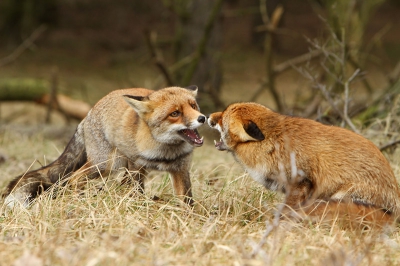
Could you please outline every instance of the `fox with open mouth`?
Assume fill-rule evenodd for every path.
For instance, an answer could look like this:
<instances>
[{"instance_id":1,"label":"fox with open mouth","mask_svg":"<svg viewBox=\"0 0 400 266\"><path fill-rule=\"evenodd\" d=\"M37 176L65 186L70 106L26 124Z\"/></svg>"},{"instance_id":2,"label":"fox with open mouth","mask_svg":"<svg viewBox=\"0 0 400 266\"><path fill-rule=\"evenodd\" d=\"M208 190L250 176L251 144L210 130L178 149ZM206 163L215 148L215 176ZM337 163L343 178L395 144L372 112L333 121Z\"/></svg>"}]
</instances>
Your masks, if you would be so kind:
<instances>
[{"instance_id":1,"label":"fox with open mouth","mask_svg":"<svg viewBox=\"0 0 400 266\"><path fill-rule=\"evenodd\" d=\"M339 216L353 218L358 221L383 225L396 221L400 215L400 191L394 174L389 163L381 152L373 143L362 136L351 131L340 127L324 125L312 120L296 117L281 115L259 104L253 103L235 103L227 107L224 111L211 114L208 119L209 126L219 131L222 139L215 141L215 146L218 150L230 152L239 163L244 167L251 177L269 189L285 193L287 208L284 213L302 219L306 217L315 218L334 219Z\"/></svg>"},{"instance_id":2,"label":"fox with open mouth","mask_svg":"<svg viewBox=\"0 0 400 266\"><path fill-rule=\"evenodd\" d=\"M136 88L117 90L110 93L98 101L78 126L74 135L63 152L58 159L48 165L36 170L31 171L17 177L9 183L3 196L8 206L13 206L17 201L26 206L40 193L59 181L68 180L77 180L81 176L92 178L124 168L128 169L133 179L138 182L140 191L144 192L144 177L150 169L170 172L175 194L183 199L188 204L192 204L191 182L189 172L193 148L202 146L203 138L199 135L197 128L206 122L206 118L200 111L196 99L198 89L196 85L185 88L177 87L169 87L157 91L141 88Z\"/></svg>"}]
</instances>

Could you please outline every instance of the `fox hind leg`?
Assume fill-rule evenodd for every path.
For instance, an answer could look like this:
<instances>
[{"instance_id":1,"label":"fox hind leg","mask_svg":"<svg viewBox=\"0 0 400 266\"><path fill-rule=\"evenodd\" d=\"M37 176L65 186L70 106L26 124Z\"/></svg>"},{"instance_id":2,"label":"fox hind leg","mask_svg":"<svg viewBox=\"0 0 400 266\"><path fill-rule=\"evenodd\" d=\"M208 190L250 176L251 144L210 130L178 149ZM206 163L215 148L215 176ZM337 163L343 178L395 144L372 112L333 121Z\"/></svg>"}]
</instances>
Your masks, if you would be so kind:
<instances>
[{"instance_id":1,"label":"fox hind leg","mask_svg":"<svg viewBox=\"0 0 400 266\"><path fill-rule=\"evenodd\" d=\"M128 164L127 159L123 156L119 154L117 150L116 150L107 157L103 156L100 158L96 157L95 160L88 156L88 162L70 176L67 181L68 185L76 189L82 189L86 185L89 180L94 179L100 177L107 179L109 175L111 175L121 169L126 168Z\"/></svg>"}]
</instances>

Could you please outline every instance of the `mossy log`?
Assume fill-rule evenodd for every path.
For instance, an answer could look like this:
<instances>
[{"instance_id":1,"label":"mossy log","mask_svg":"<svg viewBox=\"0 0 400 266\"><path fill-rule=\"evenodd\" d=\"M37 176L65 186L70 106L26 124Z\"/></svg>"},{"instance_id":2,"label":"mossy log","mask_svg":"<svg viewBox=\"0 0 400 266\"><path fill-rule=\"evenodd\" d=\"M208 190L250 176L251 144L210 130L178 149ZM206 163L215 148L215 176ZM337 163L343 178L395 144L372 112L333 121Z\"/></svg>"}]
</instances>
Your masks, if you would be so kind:
<instances>
[{"instance_id":1,"label":"mossy log","mask_svg":"<svg viewBox=\"0 0 400 266\"><path fill-rule=\"evenodd\" d=\"M52 98L50 95L50 83L44 80L32 79L8 79L6 80L0 80L0 101L31 101L48 106L50 103ZM57 94L55 102L51 103L53 109L60 111L69 117L75 118L80 120L84 118L90 109L91 107L88 103L68 97L62 94Z\"/></svg>"},{"instance_id":2,"label":"mossy log","mask_svg":"<svg viewBox=\"0 0 400 266\"><path fill-rule=\"evenodd\" d=\"M47 81L38 79L5 79L0 81L0 101L36 101L41 98L44 94L48 94L50 92L49 88L49 84Z\"/></svg>"}]
</instances>

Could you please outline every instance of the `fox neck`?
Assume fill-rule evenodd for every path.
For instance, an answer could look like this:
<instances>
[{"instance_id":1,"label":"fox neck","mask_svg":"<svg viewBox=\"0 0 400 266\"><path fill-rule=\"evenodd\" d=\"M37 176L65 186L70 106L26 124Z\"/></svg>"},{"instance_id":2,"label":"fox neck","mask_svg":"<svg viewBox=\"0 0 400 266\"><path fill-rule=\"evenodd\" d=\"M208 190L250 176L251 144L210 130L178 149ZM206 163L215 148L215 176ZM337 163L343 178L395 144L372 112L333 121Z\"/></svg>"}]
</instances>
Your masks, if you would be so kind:
<instances>
[{"instance_id":1,"label":"fox neck","mask_svg":"<svg viewBox=\"0 0 400 266\"><path fill-rule=\"evenodd\" d=\"M257 121L259 126L265 137L265 139L261 141L251 141L239 143L233 149L232 154L235 159L250 175L254 179L270 189L275 190L281 190L283 184L279 184L276 182L269 182L269 180L278 180L282 174L287 175L290 168L290 166L280 164L286 161L290 155L285 150L287 145L285 145L284 129L284 116L272 114L267 117L264 121Z\"/></svg>"}]
</instances>

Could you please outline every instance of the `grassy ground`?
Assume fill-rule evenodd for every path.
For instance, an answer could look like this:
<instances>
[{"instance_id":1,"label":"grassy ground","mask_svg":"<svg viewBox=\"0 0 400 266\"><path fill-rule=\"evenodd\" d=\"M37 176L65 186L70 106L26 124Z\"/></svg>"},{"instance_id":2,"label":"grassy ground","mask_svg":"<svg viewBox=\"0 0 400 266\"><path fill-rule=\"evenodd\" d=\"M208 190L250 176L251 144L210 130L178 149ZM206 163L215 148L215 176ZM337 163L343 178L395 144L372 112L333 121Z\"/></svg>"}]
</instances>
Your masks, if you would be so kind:
<instances>
[{"instance_id":1,"label":"grassy ground","mask_svg":"<svg viewBox=\"0 0 400 266\"><path fill-rule=\"evenodd\" d=\"M157 171L146 181L146 192L144 196L134 193L132 188L104 178L92 183L83 191L62 190L56 199L51 199L49 194L43 194L31 209L17 208L10 210L0 205L0 247L1 265L327 265L398 265L400 261L400 233L397 227L383 232L345 230L334 224L313 224L284 221L267 237L263 237L268 226L272 223L277 204L282 200L282 195L269 192L256 183L241 170L228 153L217 151L212 144L212 137L208 137L204 146L195 150L192 172L194 197L197 202L193 210L180 205L174 197L168 175ZM58 157L73 131L75 125L66 126L62 124L43 125L31 124L22 123L4 124L0 127L0 152L7 154L7 160L0 165L1 187L11 178L31 168L40 167L35 158L43 164ZM387 141L382 135L384 121L378 121L363 133L378 143ZM399 155L395 152L388 155L396 175L400 176ZM30 111L43 112L32 105ZM202 132L207 136L211 133L205 128ZM154 195L161 199L153 200Z\"/></svg>"}]
</instances>

